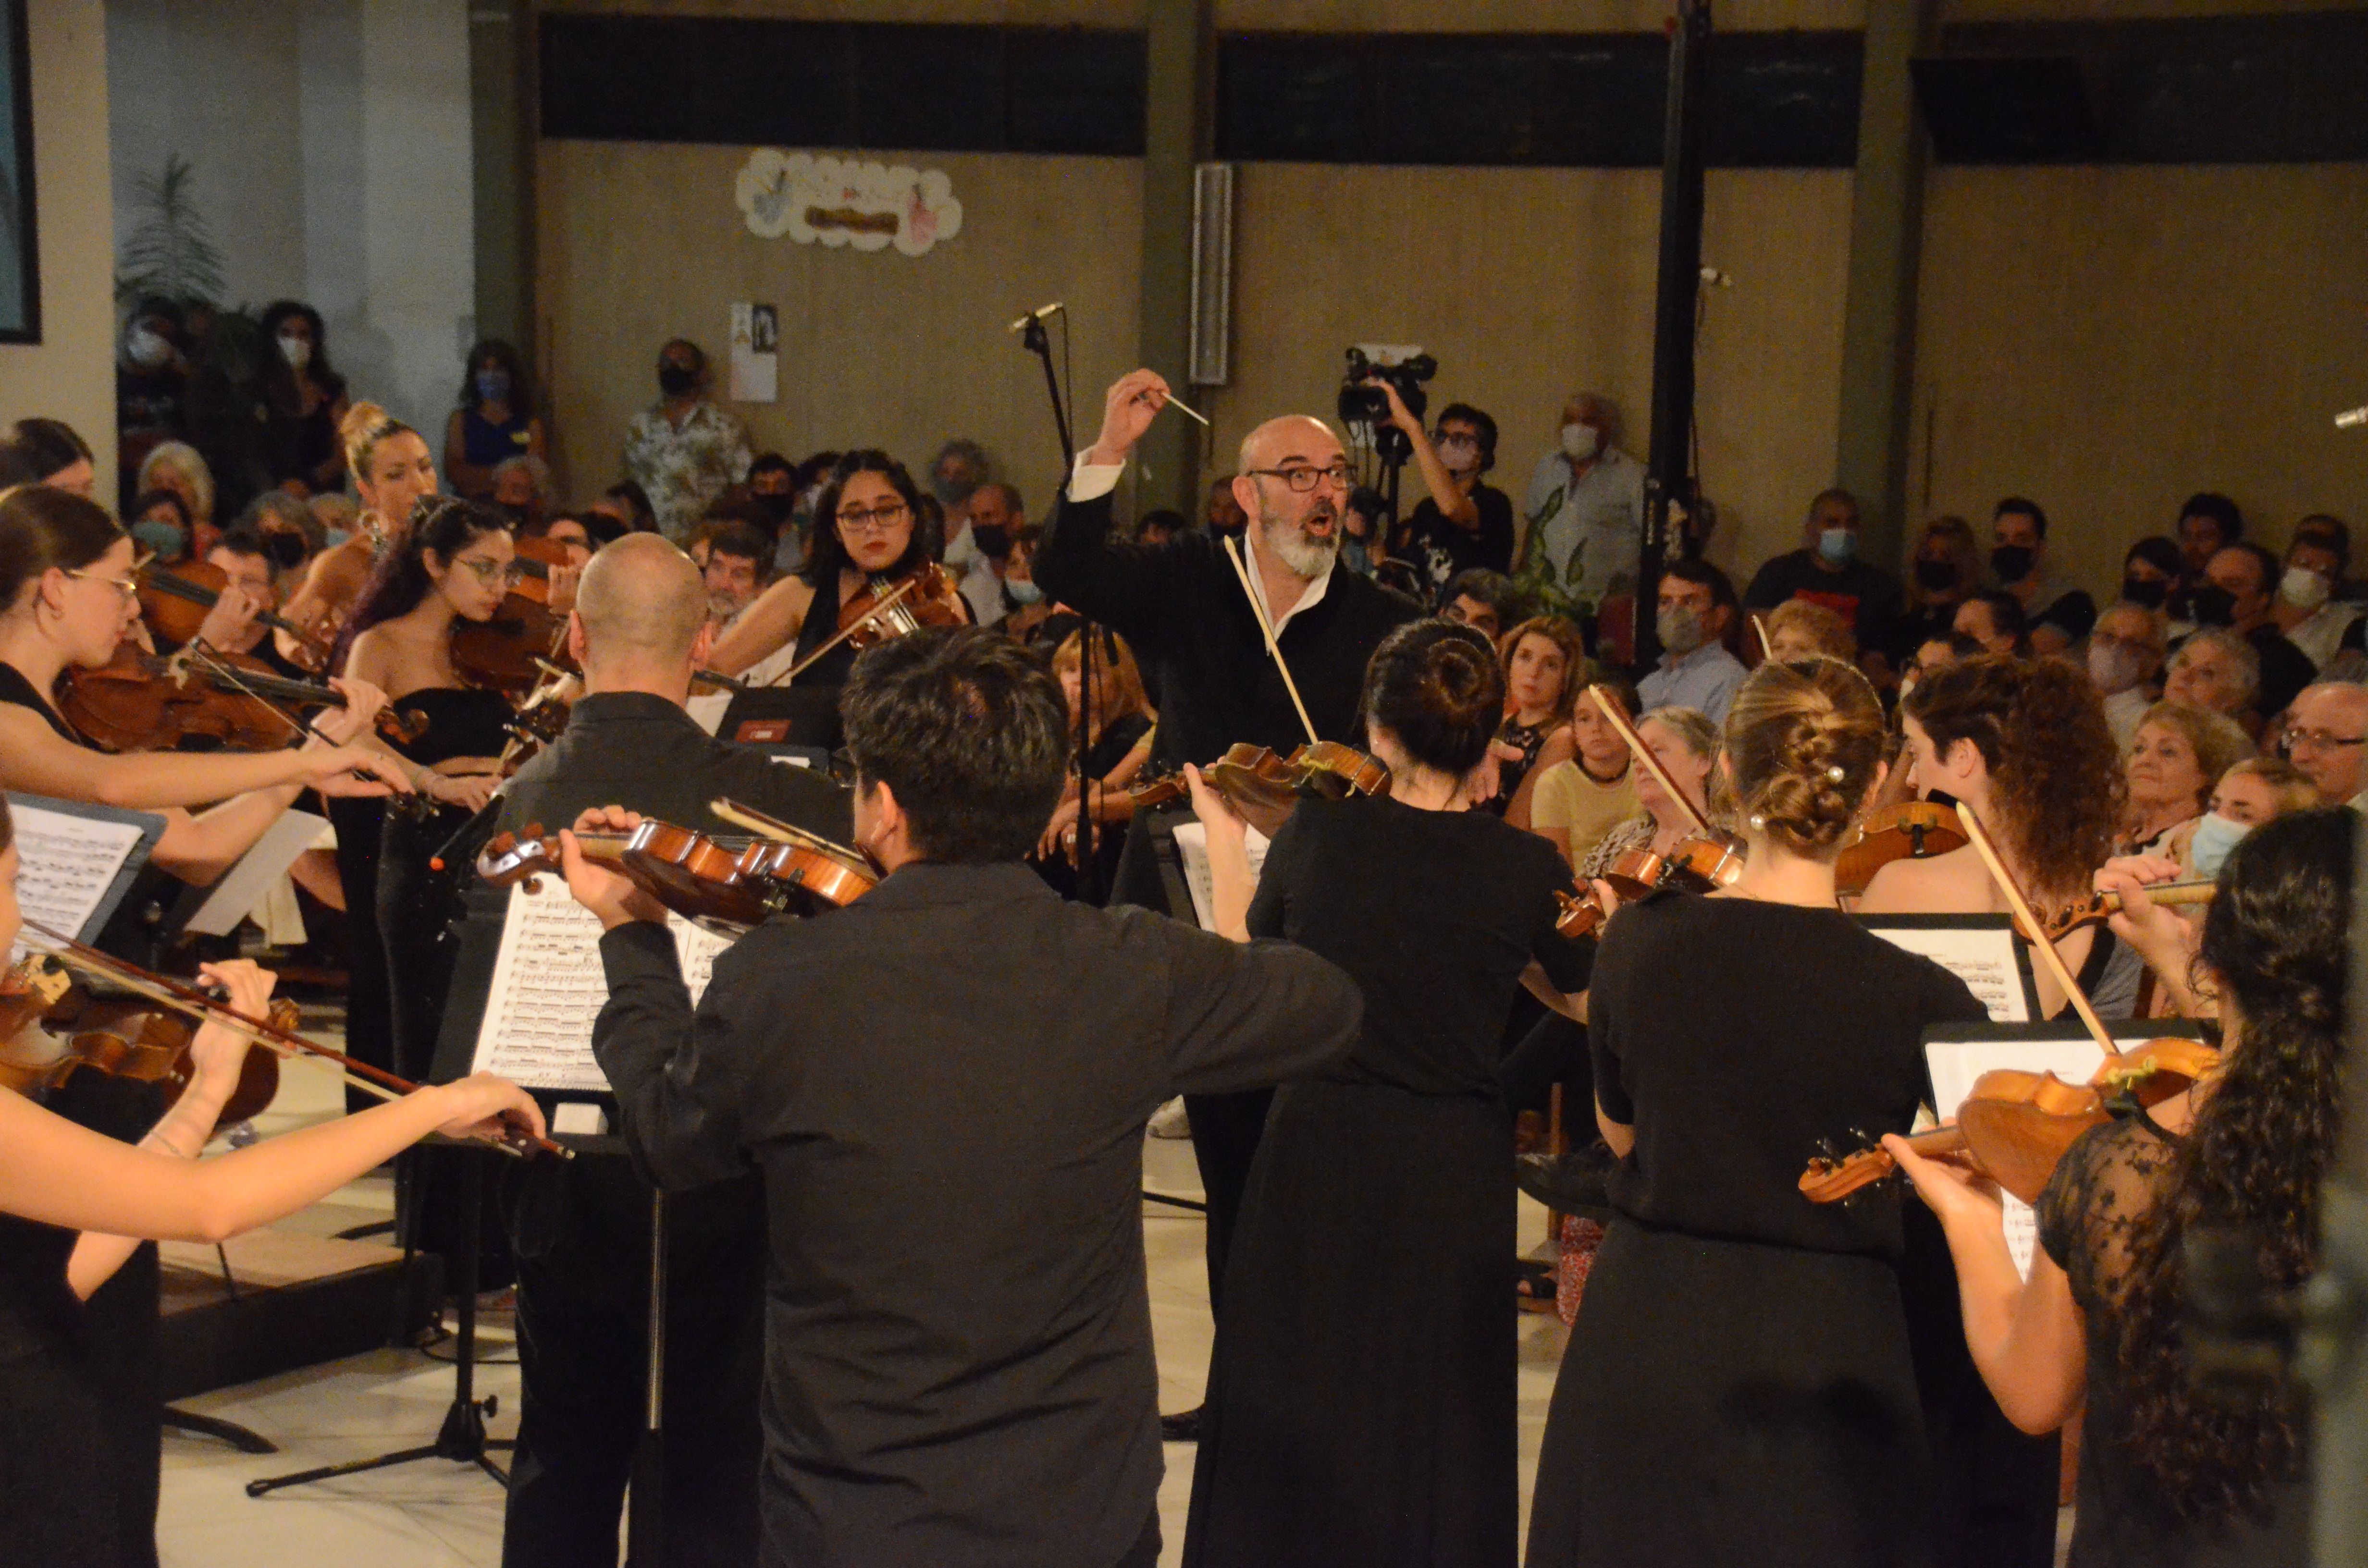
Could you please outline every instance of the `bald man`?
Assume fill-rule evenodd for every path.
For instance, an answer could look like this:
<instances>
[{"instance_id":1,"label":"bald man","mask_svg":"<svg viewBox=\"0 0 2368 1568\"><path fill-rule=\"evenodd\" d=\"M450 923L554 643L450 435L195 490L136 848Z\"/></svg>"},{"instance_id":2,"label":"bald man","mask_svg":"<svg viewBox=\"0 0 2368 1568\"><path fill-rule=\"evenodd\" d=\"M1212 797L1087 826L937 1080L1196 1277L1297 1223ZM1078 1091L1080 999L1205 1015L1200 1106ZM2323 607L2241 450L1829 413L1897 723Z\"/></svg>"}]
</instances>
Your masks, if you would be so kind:
<instances>
[{"instance_id":1,"label":"bald man","mask_svg":"<svg viewBox=\"0 0 2368 1568\"><path fill-rule=\"evenodd\" d=\"M2368 787L2368 768L2362 767L2363 751L2368 751L2368 688L2344 682L2319 682L2302 690L2288 710L2286 726L2278 742L2295 768L2310 779L2326 803L2351 802Z\"/></svg>"},{"instance_id":2,"label":"bald man","mask_svg":"<svg viewBox=\"0 0 2368 1568\"><path fill-rule=\"evenodd\" d=\"M1213 761L1238 742L1287 753L1309 740L1238 575L1216 540L1200 529L1149 546L1113 539L1111 496L1133 449L1168 400L1168 387L1155 371L1135 369L1109 388L1099 437L1081 457L1033 557L1033 575L1047 596L1115 629L1128 640L1161 697L1153 771ZM1249 583L1271 624L1316 738L1362 744L1359 702L1366 664L1384 636L1421 609L1337 563L1350 477L1340 438L1319 418L1290 415L1258 425L1241 444L1232 494L1250 520L1240 537ZM1186 1097L1208 1208L1208 1262L1212 1306L1221 1293L1224 1259L1270 1095L1266 1092ZM1182 809L1132 817L1112 898L1190 917L1190 907L1172 907L1159 870L1176 824L1191 813ZM1171 1437L1197 1436L1191 1421L1169 1420Z\"/></svg>"},{"instance_id":3,"label":"bald man","mask_svg":"<svg viewBox=\"0 0 2368 1568\"><path fill-rule=\"evenodd\" d=\"M522 1410L505 1527L505 1568L616 1563L620 1514L643 1412L653 1188L626 1155L587 1153L571 1162L540 1161L510 1173L503 1195L517 1260ZM682 710L693 670L703 663L712 638L704 577L688 555L659 534L630 534L605 546L586 565L567 635L586 685L560 739L519 771L505 796L498 828L570 824L586 806L619 804L664 821L712 832L734 831L707 810L711 800L726 795L842 843L852 836L849 798L826 777L710 737ZM761 1192L753 1175L667 1199L666 1562L754 1564L756 1561L765 1232ZM481 945L498 943L503 894L474 903L469 937Z\"/></svg>"}]
</instances>

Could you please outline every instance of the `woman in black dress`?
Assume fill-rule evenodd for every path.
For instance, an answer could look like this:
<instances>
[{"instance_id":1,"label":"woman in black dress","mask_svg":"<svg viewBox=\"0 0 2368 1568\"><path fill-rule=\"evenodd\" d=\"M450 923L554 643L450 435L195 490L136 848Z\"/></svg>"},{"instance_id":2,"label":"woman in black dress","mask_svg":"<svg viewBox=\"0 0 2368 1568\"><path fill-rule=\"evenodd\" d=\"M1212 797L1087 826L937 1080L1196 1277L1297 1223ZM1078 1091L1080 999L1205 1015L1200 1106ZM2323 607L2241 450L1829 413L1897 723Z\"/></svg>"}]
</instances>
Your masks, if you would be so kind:
<instances>
[{"instance_id":1,"label":"woman in black dress","mask_svg":"<svg viewBox=\"0 0 2368 1568\"><path fill-rule=\"evenodd\" d=\"M2287 814L2248 834L2228 858L2202 930L2145 902L2118 863L2098 880L2127 901L2117 925L2179 996L2197 971L2217 994L2225 1064L2217 1079L2165 1106L2092 1130L2065 1156L2038 1205L2040 1248L2027 1283L2019 1277L2002 1234L1999 1202L1953 1168L1919 1159L1896 1141L1886 1141L1942 1223L1958 1267L1966 1338L1984 1378L2009 1415L2028 1432L2050 1431L2084 1407L2076 1526L2068 1561L2077 1568L2192 1568L2308 1560L2307 1407L2292 1385L2199 1390L2183 1336L2182 1243L2207 1224L2252 1238L2258 1275L2271 1290L2296 1290L2316 1269L2321 1187L2341 1120L2341 1034L2355 816L2342 810Z\"/></svg>"},{"instance_id":2,"label":"woman in black dress","mask_svg":"<svg viewBox=\"0 0 2368 1568\"><path fill-rule=\"evenodd\" d=\"M1487 746L1503 710L1503 673L1482 634L1440 619L1399 628L1372 656L1361 701L1369 746L1394 772L1391 796L1302 801L1274 838L1252 900L1241 822L1193 773L1195 806L1207 826L1220 933L1289 938L1333 960L1360 981L1366 1008L1358 1047L1324 1079L1278 1089L1232 1243L1202 1422L1184 1559L1189 1565L1510 1566L1517 1550L1515 1325L1506 1297L1516 1212L1508 1166L1509 1119L1496 1089L1500 1032L1515 993L1526 983L1557 1006L1586 984L1587 949L1554 929L1569 870L1547 842L1469 808L1494 785Z\"/></svg>"},{"instance_id":3,"label":"woman in black dress","mask_svg":"<svg viewBox=\"0 0 2368 1568\"><path fill-rule=\"evenodd\" d=\"M322 318L313 306L283 300L267 307L257 330L266 349L257 377L260 453L268 483L289 489L301 498L339 488L347 472L339 429L348 404L346 382L330 366Z\"/></svg>"},{"instance_id":4,"label":"woman in black dress","mask_svg":"<svg viewBox=\"0 0 2368 1568\"><path fill-rule=\"evenodd\" d=\"M1659 893L1617 914L1605 932L1588 994L1598 1125L1618 1160L1608 1179L1614 1217L1590 1278L1552 1399L1533 1498L1529 1568L1750 1563L1756 1568L1891 1568L1927 1562L1930 1494L1917 1387L1896 1271L1902 1246L1896 1188L1851 1208L1809 1204L1796 1182L1822 1141L1849 1143L1856 1130L1905 1131L1928 1091L1919 1035L1931 1023L1981 1021L1987 1013L1953 975L1866 932L1836 907L1833 859L1882 781L1884 733L1880 705L1863 676L1832 659L1760 665L1737 694L1725 724L1724 762L1750 852L1742 879L1710 897Z\"/></svg>"},{"instance_id":5,"label":"woman in black dress","mask_svg":"<svg viewBox=\"0 0 2368 1568\"><path fill-rule=\"evenodd\" d=\"M1032 859L1041 876L1065 897L1107 901L1134 805L1127 792L1149 757L1155 722L1133 655L1123 639L1105 629L1095 633L1095 692L1089 704L1083 699L1083 630L1068 634L1053 654L1052 668L1066 697L1073 725L1072 744L1085 741L1084 770L1094 782L1089 790L1096 870L1089 888L1079 879L1076 863L1079 809L1078 783L1074 767Z\"/></svg>"}]
</instances>

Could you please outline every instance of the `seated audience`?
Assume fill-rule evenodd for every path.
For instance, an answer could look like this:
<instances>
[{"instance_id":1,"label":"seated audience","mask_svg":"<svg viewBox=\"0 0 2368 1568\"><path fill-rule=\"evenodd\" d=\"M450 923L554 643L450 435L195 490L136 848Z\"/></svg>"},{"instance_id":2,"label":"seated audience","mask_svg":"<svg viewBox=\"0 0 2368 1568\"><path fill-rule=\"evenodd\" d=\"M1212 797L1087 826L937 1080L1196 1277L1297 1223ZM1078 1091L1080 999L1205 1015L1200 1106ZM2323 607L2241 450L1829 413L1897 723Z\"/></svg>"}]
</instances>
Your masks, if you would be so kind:
<instances>
[{"instance_id":1,"label":"seated audience","mask_svg":"<svg viewBox=\"0 0 2368 1568\"><path fill-rule=\"evenodd\" d=\"M1721 740L1719 729L1701 711L1681 707L1648 710L1634 725L1641 741L1697 810L1707 812L1712 774ZM1696 832L1692 817L1662 790L1652 771L1638 765L1632 778L1641 811L1604 834L1590 852L1578 859L1577 875L1582 884L1603 875L1623 852L1642 848L1665 857Z\"/></svg>"},{"instance_id":2,"label":"seated audience","mask_svg":"<svg viewBox=\"0 0 2368 1568\"><path fill-rule=\"evenodd\" d=\"M1766 629L1766 655L1779 662L1791 662L1820 654L1855 665L1859 650L1855 640L1839 614L1824 605L1802 598L1784 602L1759 619Z\"/></svg>"},{"instance_id":3,"label":"seated audience","mask_svg":"<svg viewBox=\"0 0 2368 1568\"><path fill-rule=\"evenodd\" d=\"M2275 555L2257 545L2240 540L2215 552L2205 564L2204 581L2191 596L2196 618L2202 626L2226 626L2246 641L2258 655L2259 670L2255 709L2263 719L2277 717L2316 674L2316 665L2278 631L2273 616L2281 570Z\"/></svg>"},{"instance_id":4,"label":"seated audience","mask_svg":"<svg viewBox=\"0 0 2368 1568\"><path fill-rule=\"evenodd\" d=\"M1498 653L1506 681L1506 710L1495 737L1498 744L1498 787L1492 798L1475 802L1473 808L1512 818L1516 826L1526 826L1527 783L1541 769L1568 760L1575 749L1570 724L1574 706L1588 676L1588 665L1578 628L1563 618L1548 616L1526 619L1498 640ZM1519 754L1518 761L1506 756L1507 748Z\"/></svg>"},{"instance_id":5,"label":"seated audience","mask_svg":"<svg viewBox=\"0 0 2368 1568\"><path fill-rule=\"evenodd\" d=\"M2254 703L2260 675L2259 659L2250 644L2226 629L2214 627L2195 631L2170 655L2164 684L2165 699L2230 717L2251 733L2258 733L2262 721Z\"/></svg>"},{"instance_id":6,"label":"seated audience","mask_svg":"<svg viewBox=\"0 0 2368 1568\"><path fill-rule=\"evenodd\" d=\"M1713 725L1723 724L1727 708L1748 673L1727 649L1725 640L1734 625L1736 612L1733 586L1722 570L1705 561L1682 559L1667 563L1659 585L1656 629L1664 650L1658 666L1638 683L1638 695L1646 709L1683 708L1703 712Z\"/></svg>"},{"instance_id":7,"label":"seated audience","mask_svg":"<svg viewBox=\"0 0 2368 1568\"><path fill-rule=\"evenodd\" d=\"M138 494L121 512L128 528L143 556L150 558L155 565L170 568L196 557L191 545L193 531L188 508L178 493L160 488Z\"/></svg>"},{"instance_id":8,"label":"seated audience","mask_svg":"<svg viewBox=\"0 0 2368 1568\"><path fill-rule=\"evenodd\" d=\"M1611 398L1583 392L1570 398L1563 409L1557 448L1539 460L1524 496L1524 521L1512 573L1546 612L1560 614L1585 625L1607 599L1635 594L1645 509L1644 465L1622 449L1621 411Z\"/></svg>"},{"instance_id":9,"label":"seated audience","mask_svg":"<svg viewBox=\"0 0 2368 1568\"><path fill-rule=\"evenodd\" d=\"M1377 566L1392 558L1386 521L1386 504L1378 492L1360 484L1350 491L1341 513L1341 562L1362 576L1374 577Z\"/></svg>"},{"instance_id":10,"label":"seated audience","mask_svg":"<svg viewBox=\"0 0 2368 1568\"><path fill-rule=\"evenodd\" d=\"M2288 548L2271 617L2275 629L2321 670L2334 660L2352 628L2363 619L2363 605L2347 600L2342 592L2349 566L2349 529L2339 518L2317 514L2299 522Z\"/></svg>"},{"instance_id":11,"label":"seated audience","mask_svg":"<svg viewBox=\"0 0 2368 1568\"><path fill-rule=\"evenodd\" d=\"M657 531L657 523L647 494L637 482L628 479L609 487L601 496L584 508L586 513L600 513L613 517L626 533Z\"/></svg>"},{"instance_id":12,"label":"seated audience","mask_svg":"<svg viewBox=\"0 0 2368 1568\"><path fill-rule=\"evenodd\" d=\"M2308 778L2293 767L2273 757L2252 757L2231 766L2214 788L2207 813L2172 838L2171 854L2180 863L2181 880L2215 880L2231 851L2249 832L2288 812L2314 809L2326 802Z\"/></svg>"},{"instance_id":13,"label":"seated audience","mask_svg":"<svg viewBox=\"0 0 2368 1568\"><path fill-rule=\"evenodd\" d=\"M322 317L311 305L284 300L268 306L258 324L258 337L266 346L256 383L258 432L257 453L268 482L302 498L343 487L347 471L340 429L349 404L345 381L331 368Z\"/></svg>"},{"instance_id":14,"label":"seated audience","mask_svg":"<svg viewBox=\"0 0 2368 1568\"><path fill-rule=\"evenodd\" d=\"M2368 786L2368 772L2362 769L2363 746L2368 746L2368 688L2348 683L2321 682L2305 688L2291 705L2277 749L2312 784L2328 805L2349 802Z\"/></svg>"},{"instance_id":15,"label":"seated audience","mask_svg":"<svg viewBox=\"0 0 2368 1568\"><path fill-rule=\"evenodd\" d=\"M995 567L1000 586L995 605L998 618L991 624L1021 644L1033 643L1038 633L1058 607L1047 599L1033 577L1032 560L1043 531L1038 525L1022 525L1012 532L1005 556Z\"/></svg>"},{"instance_id":16,"label":"seated audience","mask_svg":"<svg viewBox=\"0 0 2368 1568\"><path fill-rule=\"evenodd\" d=\"M2129 797L2121 836L2125 853L2167 854L2174 834L2204 812L2214 782L2232 766L2255 755L2253 744L2239 726L2224 715L2169 700L2156 704L2142 719L2135 742L2123 766Z\"/></svg>"},{"instance_id":17,"label":"seated audience","mask_svg":"<svg viewBox=\"0 0 2368 1568\"><path fill-rule=\"evenodd\" d=\"M1977 656L1989 651L1981 642L1964 633L1952 631L1927 640L1914 651L1907 665L1901 671L1901 694L1903 698L1918 678L1928 676L1961 659Z\"/></svg>"},{"instance_id":18,"label":"seated audience","mask_svg":"<svg viewBox=\"0 0 2368 1568\"><path fill-rule=\"evenodd\" d=\"M567 564L581 568L587 563L598 546L586 519L575 515L564 513L548 520L541 531L540 538L561 546L567 553ZM601 518L599 520L613 525L613 519Z\"/></svg>"},{"instance_id":19,"label":"seated audience","mask_svg":"<svg viewBox=\"0 0 2368 1568\"><path fill-rule=\"evenodd\" d=\"M2146 710L2157 699L2167 642L2160 611L2123 600L2112 606L2100 617L2090 635L2087 662L2091 679L2102 699L2106 719L2121 749L2126 752L2135 741L2137 726Z\"/></svg>"},{"instance_id":20,"label":"seated audience","mask_svg":"<svg viewBox=\"0 0 2368 1568\"><path fill-rule=\"evenodd\" d=\"M533 397L516 349L504 340L487 339L475 344L466 358L467 371L453 412L448 420L444 441L444 474L455 493L472 500L496 500L495 471L508 459L529 456L548 461L545 436L541 421L532 415Z\"/></svg>"},{"instance_id":21,"label":"seated audience","mask_svg":"<svg viewBox=\"0 0 2368 1568\"><path fill-rule=\"evenodd\" d=\"M1137 544L1145 547L1161 545L1190 530L1190 522L1181 512L1169 508L1156 508L1143 514L1136 521L1135 537ZM1344 543L1344 557L1347 549Z\"/></svg>"},{"instance_id":22,"label":"seated audience","mask_svg":"<svg viewBox=\"0 0 2368 1568\"><path fill-rule=\"evenodd\" d=\"M1904 666L1925 642L1946 636L1952 628L1956 607L1981 585L1982 563L1974 530L1963 517L1944 515L1927 523L1914 551L1910 575L1904 586L1904 608L1885 651L1895 665Z\"/></svg>"},{"instance_id":23,"label":"seated audience","mask_svg":"<svg viewBox=\"0 0 2368 1568\"><path fill-rule=\"evenodd\" d=\"M507 516L518 532L530 534L538 530L556 501L556 490L550 469L541 459L529 453L504 459L493 468L490 503Z\"/></svg>"},{"instance_id":24,"label":"seated audience","mask_svg":"<svg viewBox=\"0 0 2368 1568\"><path fill-rule=\"evenodd\" d=\"M967 497L965 530L973 546L966 565L957 566L950 547L947 564L962 574L960 585L980 624L989 624L1006 612L999 602L1013 536L1026 525L1023 501L1017 487L991 479L976 485Z\"/></svg>"},{"instance_id":25,"label":"seated audience","mask_svg":"<svg viewBox=\"0 0 2368 1568\"><path fill-rule=\"evenodd\" d=\"M752 459L746 426L710 399L712 378L707 358L698 345L678 337L663 346L656 369L660 400L633 417L624 438L623 465L632 481L637 483L659 530L678 540L688 537L706 506L730 487L745 480Z\"/></svg>"},{"instance_id":26,"label":"seated audience","mask_svg":"<svg viewBox=\"0 0 2368 1568\"><path fill-rule=\"evenodd\" d=\"M2180 509L2176 530L2186 579L2191 585L2200 585L2211 557L2244 537L2244 519L2236 503L2226 495L2214 493L2199 493L2189 497Z\"/></svg>"},{"instance_id":27,"label":"seated audience","mask_svg":"<svg viewBox=\"0 0 2368 1568\"><path fill-rule=\"evenodd\" d=\"M2119 599L2164 612L2166 635L2175 642L2193 629L2186 601L2190 579L2181 548L2172 539L2150 535L2135 542L2125 554Z\"/></svg>"},{"instance_id":28,"label":"seated audience","mask_svg":"<svg viewBox=\"0 0 2368 1568\"><path fill-rule=\"evenodd\" d=\"M1526 826L1554 843L1574 869L1588 862L1597 845L1612 830L1643 811L1635 789L1635 765L1629 747L1589 695L1580 695L1572 710L1570 729L1575 753L1569 760L1540 768L1532 775ZM1611 682L1610 686L1624 717L1634 710L1634 696ZM1517 801L1508 818L1518 825L1521 803Z\"/></svg>"},{"instance_id":29,"label":"seated audience","mask_svg":"<svg viewBox=\"0 0 2368 1568\"><path fill-rule=\"evenodd\" d=\"M2022 602L2010 593L2000 589L1984 589L1972 594L1957 607L1952 629L1975 640L1986 651L1996 654L2019 656L2028 652L2027 628Z\"/></svg>"},{"instance_id":30,"label":"seated audience","mask_svg":"<svg viewBox=\"0 0 2368 1568\"><path fill-rule=\"evenodd\" d=\"M1858 558L1860 515L1857 500L1847 489L1827 489L1813 501L1804 528L1804 547L1772 558L1760 568L1743 597L1744 608L1764 611L1796 597L1825 605L1840 615L1861 647L1881 647L1888 642L1902 602L1900 585L1893 574Z\"/></svg>"},{"instance_id":31,"label":"seated audience","mask_svg":"<svg viewBox=\"0 0 2368 1568\"><path fill-rule=\"evenodd\" d=\"M124 494L134 496L156 490L169 490L180 498L190 531L190 545L194 553L203 555L219 535L215 516L216 489L211 471L202 455L193 447L176 440L154 445L138 467L135 485Z\"/></svg>"},{"instance_id":32,"label":"seated audience","mask_svg":"<svg viewBox=\"0 0 2368 1568\"><path fill-rule=\"evenodd\" d=\"M727 523L704 536L705 554L701 565L711 619L719 633L750 604L769 580L773 548L762 533L746 523Z\"/></svg>"},{"instance_id":33,"label":"seated audience","mask_svg":"<svg viewBox=\"0 0 2368 1568\"><path fill-rule=\"evenodd\" d=\"M778 551L784 535L794 531L799 494L796 468L781 453L769 451L757 456L750 464L746 483L747 499L764 513L767 522L765 532Z\"/></svg>"},{"instance_id":34,"label":"seated audience","mask_svg":"<svg viewBox=\"0 0 2368 1568\"><path fill-rule=\"evenodd\" d=\"M2017 496L1999 501L1994 512L1991 564L2000 588L2014 597L2022 607L2030 650L2034 657L2062 653L2088 635L2096 619L2096 608L2089 594L2055 579L2046 569L2047 517L2037 503Z\"/></svg>"},{"instance_id":35,"label":"seated audience","mask_svg":"<svg viewBox=\"0 0 2368 1568\"><path fill-rule=\"evenodd\" d=\"M1234 494L1235 475L1227 474L1213 479L1211 483L1204 517L1206 526L1214 537L1239 537L1247 527L1248 519L1247 512Z\"/></svg>"},{"instance_id":36,"label":"seated audience","mask_svg":"<svg viewBox=\"0 0 2368 1568\"><path fill-rule=\"evenodd\" d=\"M1523 597L1512 580L1503 574L1482 568L1473 568L1458 573L1439 593L1437 613L1445 619L1471 626L1493 642L1518 619Z\"/></svg>"}]
</instances>

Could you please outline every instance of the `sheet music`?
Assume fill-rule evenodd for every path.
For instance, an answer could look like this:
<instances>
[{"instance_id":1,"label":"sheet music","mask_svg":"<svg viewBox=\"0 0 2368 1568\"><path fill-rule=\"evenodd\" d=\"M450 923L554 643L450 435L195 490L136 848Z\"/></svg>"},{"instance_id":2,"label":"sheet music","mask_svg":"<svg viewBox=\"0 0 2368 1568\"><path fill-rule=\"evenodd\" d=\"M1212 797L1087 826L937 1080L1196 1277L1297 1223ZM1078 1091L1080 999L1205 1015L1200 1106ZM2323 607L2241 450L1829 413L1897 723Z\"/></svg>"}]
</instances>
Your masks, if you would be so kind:
<instances>
[{"instance_id":1,"label":"sheet music","mask_svg":"<svg viewBox=\"0 0 2368 1568\"><path fill-rule=\"evenodd\" d=\"M20 864L16 892L22 915L69 936L86 936L85 928L146 834L142 823L97 819L36 806L19 797L10 800ZM10 954L12 963L28 950L21 937Z\"/></svg>"},{"instance_id":2,"label":"sheet music","mask_svg":"<svg viewBox=\"0 0 2368 1568\"><path fill-rule=\"evenodd\" d=\"M575 901L559 877L546 876L538 892L514 886L472 1063L472 1071L493 1072L531 1089L607 1094L611 1088L594 1057L591 1043L593 1026L609 993L598 946L601 932L598 919ZM706 988L714 956L731 943L671 915L668 922L694 1005Z\"/></svg>"},{"instance_id":3,"label":"sheet music","mask_svg":"<svg viewBox=\"0 0 2368 1568\"><path fill-rule=\"evenodd\" d=\"M328 824L325 818L292 809L283 813L222 878L183 926L185 931L204 935L226 936L257 906L300 855L314 846Z\"/></svg>"},{"instance_id":4,"label":"sheet music","mask_svg":"<svg viewBox=\"0 0 2368 1568\"><path fill-rule=\"evenodd\" d=\"M1930 959L1958 976L1988 1011L1992 1023L2026 1023L2033 1020L2021 974L2011 929L2003 925L1979 926L1891 924L1877 916L1862 920L1868 930L1904 949Z\"/></svg>"},{"instance_id":5,"label":"sheet music","mask_svg":"<svg viewBox=\"0 0 2368 1568\"><path fill-rule=\"evenodd\" d=\"M1185 878L1192 898L1199 925L1205 930L1213 931L1213 884L1207 848L1205 825L1197 821L1179 824L1173 832L1181 857ZM1247 828L1245 840L1254 892L1270 841L1255 828Z\"/></svg>"}]
</instances>

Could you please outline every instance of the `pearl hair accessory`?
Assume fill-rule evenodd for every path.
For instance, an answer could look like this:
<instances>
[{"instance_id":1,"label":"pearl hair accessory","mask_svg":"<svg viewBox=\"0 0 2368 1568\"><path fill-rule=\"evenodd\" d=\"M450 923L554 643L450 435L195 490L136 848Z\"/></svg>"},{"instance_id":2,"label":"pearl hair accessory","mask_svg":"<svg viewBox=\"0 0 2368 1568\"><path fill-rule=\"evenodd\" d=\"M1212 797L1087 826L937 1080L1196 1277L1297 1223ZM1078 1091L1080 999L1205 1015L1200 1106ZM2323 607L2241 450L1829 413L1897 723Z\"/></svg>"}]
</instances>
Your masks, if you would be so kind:
<instances>
[{"instance_id":1,"label":"pearl hair accessory","mask_svg":"<svg viewBox=\"0 0 2368 1568\"><path fill-rule=\"evenodd\" d=\"M1839 765L1831 765L1827 770L1827 776L1830 782L1840 783L1846 777L1845 770Z\"/></svg>"}]
</instances>

